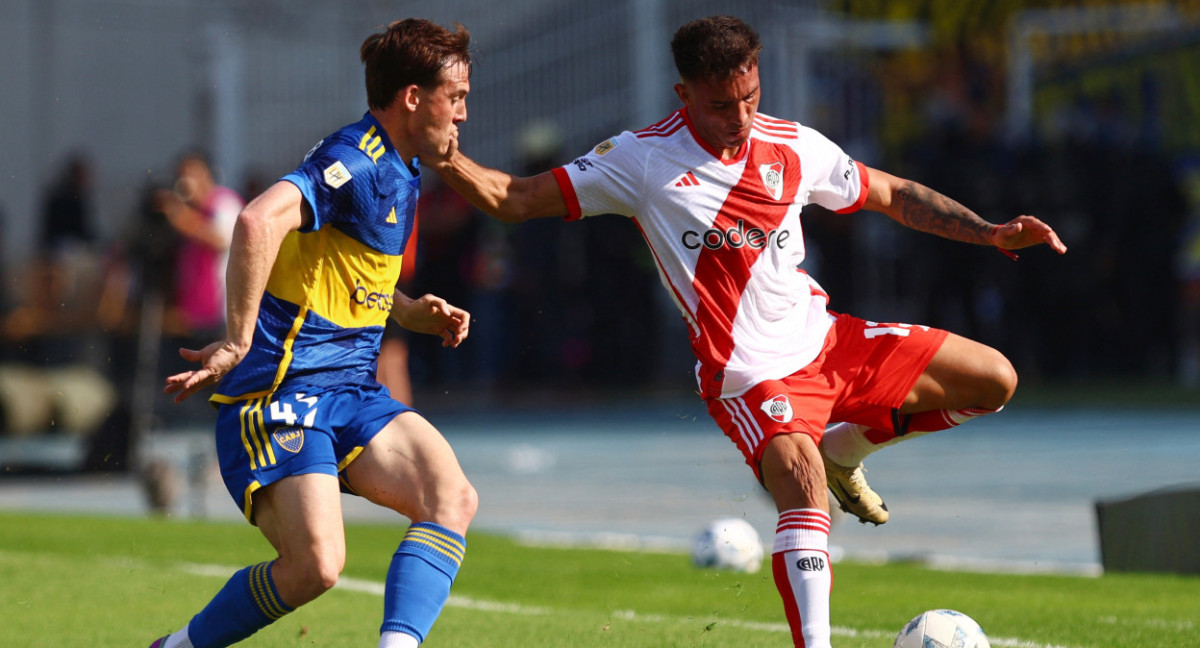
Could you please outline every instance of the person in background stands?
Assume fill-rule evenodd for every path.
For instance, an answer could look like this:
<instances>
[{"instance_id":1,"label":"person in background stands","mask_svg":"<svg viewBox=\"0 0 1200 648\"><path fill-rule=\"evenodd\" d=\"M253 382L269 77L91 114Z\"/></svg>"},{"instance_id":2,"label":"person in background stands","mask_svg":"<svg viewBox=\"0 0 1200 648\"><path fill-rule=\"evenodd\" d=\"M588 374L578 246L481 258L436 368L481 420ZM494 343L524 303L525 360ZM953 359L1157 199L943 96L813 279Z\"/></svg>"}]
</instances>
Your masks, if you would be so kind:
<instances>
[{"instance_id":1,"label":"person in background stands","mask_svg":"<svg viewBox=\"0 0 1200 648\"><path fill-rule=\"evenodd\" d=\"M164 320L167 332L185 337L209 339L223 329L225 314L225 274L235 221L244 204L242 197L233 190L217 184L207 157L198 151L191 151L181 156L177 166L174 188L158 190L155 197L156 207L180 236L175 261L173 303Z\"/></svg>"}]
</instances>

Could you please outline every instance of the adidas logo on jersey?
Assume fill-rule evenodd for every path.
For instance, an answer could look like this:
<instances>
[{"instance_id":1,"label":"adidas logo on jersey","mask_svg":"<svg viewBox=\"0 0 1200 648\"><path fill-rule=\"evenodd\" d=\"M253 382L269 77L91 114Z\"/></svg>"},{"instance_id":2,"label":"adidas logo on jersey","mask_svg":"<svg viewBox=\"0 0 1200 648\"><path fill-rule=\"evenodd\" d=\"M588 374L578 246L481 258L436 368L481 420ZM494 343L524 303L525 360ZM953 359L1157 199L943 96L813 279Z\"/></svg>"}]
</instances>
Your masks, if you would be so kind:
<instances>
[{"instance_id":1,"label":"adidas logo on jersey","mask_svg":"<svg viewBox=\"0 0 1200 648\"><path fill-rule=\"evenodd\" d=\"M700 183L692 171L689 171L681 177L674 185L676 187L689 187L698 186Z\"/></svg>"}]
</instances>

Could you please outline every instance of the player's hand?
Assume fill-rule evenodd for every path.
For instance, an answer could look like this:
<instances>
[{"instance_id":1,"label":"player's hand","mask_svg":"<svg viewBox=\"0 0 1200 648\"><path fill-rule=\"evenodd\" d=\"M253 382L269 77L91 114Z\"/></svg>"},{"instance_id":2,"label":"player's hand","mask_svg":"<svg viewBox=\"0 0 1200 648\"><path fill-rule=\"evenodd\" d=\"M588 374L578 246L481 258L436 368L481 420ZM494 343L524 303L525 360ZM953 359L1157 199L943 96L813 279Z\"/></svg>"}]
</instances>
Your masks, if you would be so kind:
<instances>
[{"instance_id":1,"label":"player's hand","mask_svg":"<svg viewBox=\"0 0 1200 648\"><path fill-rule=\"evenodd\" d=\"M458 152L459 146L459 132L457 127L453 127L444 142L429 150L417 152L423 165L436 169L440 165L446 163Z\"/></svg>"},{"instance_id":2,"label":"player's hand","mask_svg":"<svg viewBox=\"0 0 1200 648\"><path fill-rule=\"evenodd\" d=\"M199 369L184 372L168 377L164 389L164 394L175 394L174 403L181 403L198 391L215 383L237 365L245 355L245 351L228 340L222 340L208 345L202 349L196 350L182 348L178 351L184 359L201 364Z\"/></svg>"},{"instance_id":3,"label":"player's hand","mask_svg":"<svg viewBox=\"0 0 1200 648\"><path fill-rule=\"evenodd\" d=\"M451 305L442 298L427 294L419 298L396 301L393 310L393 316L400 325L407 329L415 332L436 335L442 338L442 347L455 348L467 338L469 332L470 316L467 311Z\"/></svg>"},{"instance_id":4,"label":"player's hand","mask_svg":"<svg viewBox=\"0 0 1200 648\"><path fill-rule=\"evenodd\" d=\"M1029 215L1021 215L1005 224L994 227L989 236L989 243L999 248L1006 250L1020 249L1044 243L1048 245L1059 254L1066 254L1067 248L1051 227L1037 218Z\"/></svg>"},{"instance_id":5,"label":"player's hand","mask_svg":"<svg viewBox=\"0 0 1200 648\"><path fill-rule=\"evenodd\" d=\"M445 154L443 159L449 159L458 151L459 145L459 132L456 127L449 138Z\"/></svg>"}]
</instances>

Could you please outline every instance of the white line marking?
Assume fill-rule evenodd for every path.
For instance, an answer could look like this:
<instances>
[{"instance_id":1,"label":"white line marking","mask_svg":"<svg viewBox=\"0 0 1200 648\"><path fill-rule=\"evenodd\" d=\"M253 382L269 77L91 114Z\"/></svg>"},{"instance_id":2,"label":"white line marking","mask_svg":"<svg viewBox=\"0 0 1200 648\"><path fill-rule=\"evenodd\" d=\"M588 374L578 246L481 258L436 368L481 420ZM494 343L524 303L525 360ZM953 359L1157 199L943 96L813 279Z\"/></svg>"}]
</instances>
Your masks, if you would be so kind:
<instances>
[{"instance_id":1,"label":"white line marking","mask_svg":"<svg viewBox=\"0 0 1200 648\"><path fill-rule=\"evenodd\" d=\"M647 623L684 623L705 622L767 632L790 633L789 627L782 623L747 621L723 618L677 617L655 614L641 614L632 610L614 610L610 616L617 619ZM555 614L561 611L551 608L483 600L451 594L447 602L447 606L459 608L527 616L537 616ZM334 588L373 595L384 596L385 584L369 580L342 576ZM208 564L182 563L177 566L180 571L195 575L228 578L240 568ZM1015 638L989 636L989 643L993 646L1008 648L1071 648L1066 646L1039 643ZM865 630L836 626L830 628L833 635L851 638L881 639L894 637L895 633L876 630Z\"/></svg>"}]
</instances>

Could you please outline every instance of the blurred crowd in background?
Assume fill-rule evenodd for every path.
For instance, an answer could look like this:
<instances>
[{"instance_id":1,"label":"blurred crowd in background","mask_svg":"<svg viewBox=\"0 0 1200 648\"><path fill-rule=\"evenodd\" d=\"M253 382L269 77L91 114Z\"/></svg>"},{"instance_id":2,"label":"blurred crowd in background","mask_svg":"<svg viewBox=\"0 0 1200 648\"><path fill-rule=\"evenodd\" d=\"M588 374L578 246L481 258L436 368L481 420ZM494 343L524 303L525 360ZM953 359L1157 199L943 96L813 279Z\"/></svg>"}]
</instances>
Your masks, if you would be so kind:
<instances>
[{"instance_id":1,"label":"blurred crowd in background","mask_svg":"<svg viewBox=\"0 0 1200 648\"><path fill-rule=\"evenodd\" d=\"M808 271L832 294L831 308L882 321L904 321L939 326L995 346L1011 357L1026 384L1109 379L1158 381L1200 390L1200 147L1194 141L1196 111L1166 119L1156 105L1172 90L1152 83L1154 66L1200 63L1200 37L1162 55L1101 66L1111 92L1061 101L1050 127L1017 139L1004 128L1003 58L989 53L997 46L968 32L928 52L887 57L873 67L870 82L882 88L882 124L867 164L920 181L960 201L995 223L1029 212L1054 226L1071 251L1063 258L1041 249L1026 250L1015 263L992 249L952 243L901 228L876 214L841 216L815 209L804 213ZM223 262L237 209L289 169L227 179L197 149L177 157L172 172L145 177L143 198L124 233L100 238L92 206L95 170L105 160L81 149L46 182L37 214L0 213L0 241L12 219L39 219L36 260L0 280L0 415L7 435L35 434L53 426L88 434L100 427L205 425L212 418L203 402L173 408L161 394L162 378L185 367L175 349L207 343L219 334ZM694 387L686 330L672 304L664 303L657 272L633 222L608 215L569 224L551 219L512 227L490 220L426 173L420 205L417 249L402 286L410 294L434 293L473 312L471 338L457 351L442 350L437 340L389 330L384 370L411 381L414 403L496 404L518 399L549 403L585 395L617 398L689 394ZM527 173L564 163L610 133L568 134L556 123L539 120L513 136ZM1062 68L1061 87L1094 79L1093 66ZM853 151L836 119L827 117L817 127ZM113 446L94 449L98 466ZM848 3L847 11L862 11L874 3Z\"/></svg>"}]
</instances>

